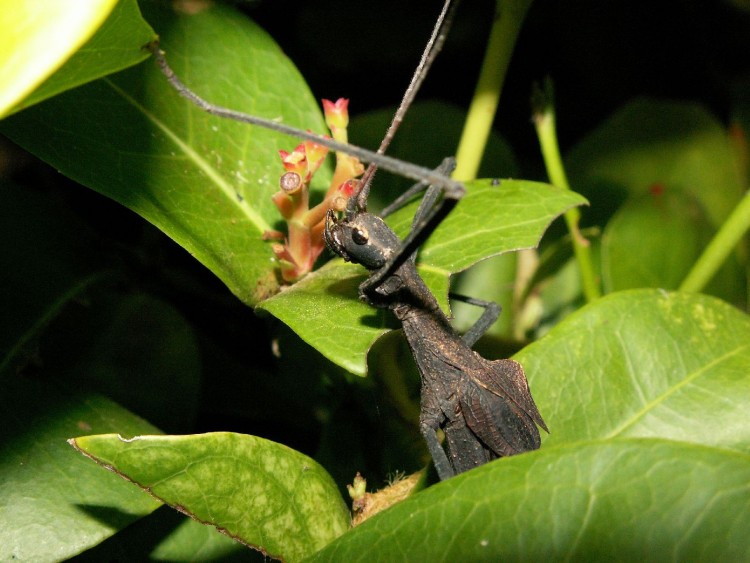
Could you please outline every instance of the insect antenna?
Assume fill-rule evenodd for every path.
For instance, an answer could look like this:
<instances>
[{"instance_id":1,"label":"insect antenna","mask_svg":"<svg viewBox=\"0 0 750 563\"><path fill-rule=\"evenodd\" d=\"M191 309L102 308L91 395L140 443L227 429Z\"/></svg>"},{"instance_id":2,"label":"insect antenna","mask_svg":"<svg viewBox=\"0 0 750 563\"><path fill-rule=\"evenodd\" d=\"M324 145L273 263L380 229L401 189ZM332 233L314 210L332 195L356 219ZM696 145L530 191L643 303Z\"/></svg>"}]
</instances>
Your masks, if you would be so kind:
<instances>
[{"instance_id":1,"label":"insect antenna","mask_svg":"<svg viewBox=\"0 0 750 563\"><path fill-rule=\"evenodd\" d=\"M377 154L383 155L392 141L406 113L413 102L436 57L442 49L453 21L454 15L460 0L445 0L443 7L434 26L433 30L416 69L378 149ZM372 161L369 165L362 178L357 193L350 199L350 203L347 209L347 214L350 215L357 211L366 211L367 201L372 180L379 165L376 161Z\"/></svg>"},{"instance_id":2,"label":"insect antenna","mask_svg":"<svg viewBox=\"0 0 750 563\"><path fill-rule=\"evenodd\" d=\"M143 47L151 51L159 68L173 88L183 97L207 113L220 117L269 129L320 145L334 151L340 151L360 159L363 163L374 164L387 171L416 181L439 186L448 191L462 190L461 184L442 174L426 167L420 166L354 145L339 142L333 139L268 119L216 105L204 99L187 87L177 76L166 60L166 53L160 49L158 40L151 42ZM438 33L438 39L434 43L441 46L445 38ZM435 56L427 56L426 64L428 68ZM444 12L452 1L446 0ZM417 88L423 78L417 81Z\"/></svg>"}]
</instances>

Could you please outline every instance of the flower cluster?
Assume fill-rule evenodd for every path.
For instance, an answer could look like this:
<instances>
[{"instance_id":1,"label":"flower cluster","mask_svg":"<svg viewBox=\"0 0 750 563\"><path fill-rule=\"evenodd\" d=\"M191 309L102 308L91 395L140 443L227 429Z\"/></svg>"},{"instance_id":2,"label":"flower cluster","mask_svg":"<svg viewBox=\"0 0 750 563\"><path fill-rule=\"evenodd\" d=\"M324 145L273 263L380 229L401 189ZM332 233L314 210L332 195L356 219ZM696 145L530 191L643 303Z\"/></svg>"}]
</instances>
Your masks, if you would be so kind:
<instances>
[{"instance_id":1,"label":"flower cluster","mask_svg":"<svg viewBox=\"0 0 750 563\"><path fill-rule=\"evenodd\" d=\"M313 176L323 163L329 150L312 142L302 142L291 152L279 151L285 172L280 176L280 189L273 197L273 201L287 224L287 235L277 231L266 232L263 238L285 241L272 246L278 261L283 279L287 282L294 282L312 270L315 261L325 247L323 235L326 214L329 209L343 210L357 186L357 177L363 173L364 167L358 159L340 152L336 152L336 166L332 182L322 202L309 208L309 187ZM348 109L348 100L343 98L334 102L323 100L326 123L334 139L343 143L347 143Z\"/></svg>"}]
</instances>

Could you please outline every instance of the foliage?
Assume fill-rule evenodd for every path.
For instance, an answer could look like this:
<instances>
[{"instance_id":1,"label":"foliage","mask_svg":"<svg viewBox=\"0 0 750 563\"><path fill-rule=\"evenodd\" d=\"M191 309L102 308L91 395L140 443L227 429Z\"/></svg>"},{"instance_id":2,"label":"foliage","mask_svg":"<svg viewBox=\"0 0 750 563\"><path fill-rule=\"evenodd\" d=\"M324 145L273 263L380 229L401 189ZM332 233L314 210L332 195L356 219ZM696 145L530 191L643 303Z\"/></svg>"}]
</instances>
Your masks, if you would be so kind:
<instances>
[{"instance_id":1,"label":"foliage","mask_svg":"<svg viewBox=\"0 0 750 563\"><path fill-rule=\"evenodd\" d=\"M747 196L746 106L733 105L729 127L701 104L638 97L621 106L569 150L564 160L571 191L526 178L539 177L542 159L493 135L481 179L467 182L468 194L419 252L419 270L447 310L449 288L505 304L503 319L479 345L487 357L512 356L524 366L537 404L551 430L538 451L496 461L439 484L428 474L409 497L351 529L343 495L359 470L375 488L388 476L422 469L427 458L417 430L418 380L391 317L356 300L363 269L333 259L291 286L284 286L272 246L262 235L283 225L272 198L282 171L277 151L294 149L296 139L207 115L176 96L142 49L158 33L169 62L188 85L215 103L323 133L322 114L304 79L268 34L232 6L122 0L102 3L82 21L37 17L27 34L8 34L3 52L22 54L24 73L0 75L5 104L0 132L68 178L53 175L9 144L3 145L2 300L0 386L0 559L57 560L80 554L82 559L248 559L246 544L274 558L329 560L748 559L750 546L745 533L750 517L750 360L748 298ZM404 158L433 166L454 149L465 113L442 101L415 105L392 149ZM603 297L585 302L578 249L555 217L578 207L586 250ZM717 239L724 254L702 294L676 291ZM376 145L391 113L381 111L354 118L348 126L353 142ZM70 40L54 61L42 57L33 42L52 27ZM386 203L404 187L385 175L375 182L373 196ZM397 233L406 234L417 201L388 218ZM319 199L330 181L332 166L323 166L312 188ZM476 313L455 304L456 324L466 328ZM347 14L327 15L340 40ZM308 27L325 24L300 8ZM177 519L163 502L194 518ZM157 228L123 212L111 199ZM738 235L720 238L730 223ZM550 178L558 177L545 151Z\"/></svg>"}]
</instances>

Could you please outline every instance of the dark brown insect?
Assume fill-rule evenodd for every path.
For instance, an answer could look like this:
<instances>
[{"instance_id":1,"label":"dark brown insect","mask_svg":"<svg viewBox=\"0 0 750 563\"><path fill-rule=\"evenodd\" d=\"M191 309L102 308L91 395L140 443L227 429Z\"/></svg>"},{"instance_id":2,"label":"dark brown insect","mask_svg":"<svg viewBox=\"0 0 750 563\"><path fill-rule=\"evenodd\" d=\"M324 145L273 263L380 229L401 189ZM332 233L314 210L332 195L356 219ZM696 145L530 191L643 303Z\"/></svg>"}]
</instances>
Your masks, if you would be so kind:
<instances>
[{"instance_id":1,"label":"dark brown insect","mask_svg":"<svg viewBox=\"0 0 750 563\"><path fill-rule=\"evenodd\" d=\"M470 348L498 317L500 308L495 304L463 297L463 301L486 308L484 314L466 334L458 336L417 272L415 262L417 250L465 194L464 186L448 177L455 164L450 158L434 171L388 157L384 153L444 40L455 7L447 0L407 92L377 153L342 143L269 120L213 105L193 93L174 75L157 45L150 46L161 69L180 94L211 114L280 131L349 154L371 164L354 196L349 200L344 218L338 219L333 211L328 211L324 236L328 247L345 260L361 264L372 273L359 287L360 298L372 306L390 309L400 321L422 378L420 427L440 478L445 479L494 459L536 449L541 445L537 426L547 429L530 393L522 367L511 359L489 361ZM420 182L380 214L385 215L420 191L426 190L407 237L402 242L380 217L366 212L369 188L377 166ZM440 444L437 432L441 428L445 435L445 450Z\"/></svg>"},{"instance_id":2,"label":"dark brown insect","mask_svg":"<svg viewBox=\"0 0 750 563\"><path fill-rule=\"evenodd\" d=\"M380 217L366 212L360 198L352 198L344 218L338 221L332 211L328 213L325 235L329 248L345 260L361 264L373 273L359 287L360 298L372 306L389 308L400 321L422 379L420 427L441 480L500 457L512 455L540 448L538 425L547 430L530 393L522 367L511 359L486 360L470 348L500 314L496 304L463 297L466 302L485 307L485 312L473 328L462 337L456 334L431 293L416 270L416 248L434 229L460 198L463 192L455 191L439 198L441 189L430 185L417 211L408 237L402 242ZM452 160L447 160L439 170L444 175L454 166ZM446 450L441 447L437 433L439 427L445 433Z\"/></svg>"}]
</instances>

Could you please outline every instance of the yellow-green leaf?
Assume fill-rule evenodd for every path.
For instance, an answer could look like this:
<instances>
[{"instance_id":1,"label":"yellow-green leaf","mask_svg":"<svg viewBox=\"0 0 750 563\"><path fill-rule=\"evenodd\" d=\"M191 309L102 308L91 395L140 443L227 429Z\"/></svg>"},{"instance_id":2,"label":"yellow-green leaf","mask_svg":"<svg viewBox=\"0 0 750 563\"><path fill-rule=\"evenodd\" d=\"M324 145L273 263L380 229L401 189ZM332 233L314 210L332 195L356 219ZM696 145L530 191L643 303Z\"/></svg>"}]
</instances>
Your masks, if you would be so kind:
<instances>
[{"instance_id":1,"label":"yellow-green leaf","mask_svg":"<svg viewBox=\"0 0 750 563\"><path fill-rule=\"evenodd\" d=\"M253 436L223 432L188 436L142 436L126 439L114 434L82 437L71 441L72 445L105 467L132 481L157 498L202 522L214 525L222 532L270 556L288 561L297 561L315 552L343 533L349 526L349 513L333 481L327 472L313 460L283 445Z\"/></svg>"},{"instance_id":2,"label":"yellow-green leaf","mask_svg":"<svg viewBox=\"0 0 750 563\"><path fill-rule=\"evenodd\" d=\"M140 48L154 37L154 31L141 19L136 0L75 0L20 0L6 3L0 9L0 117L27 107L56 94L139 62L149 55Z\"/></svg>"}]
</instances>

